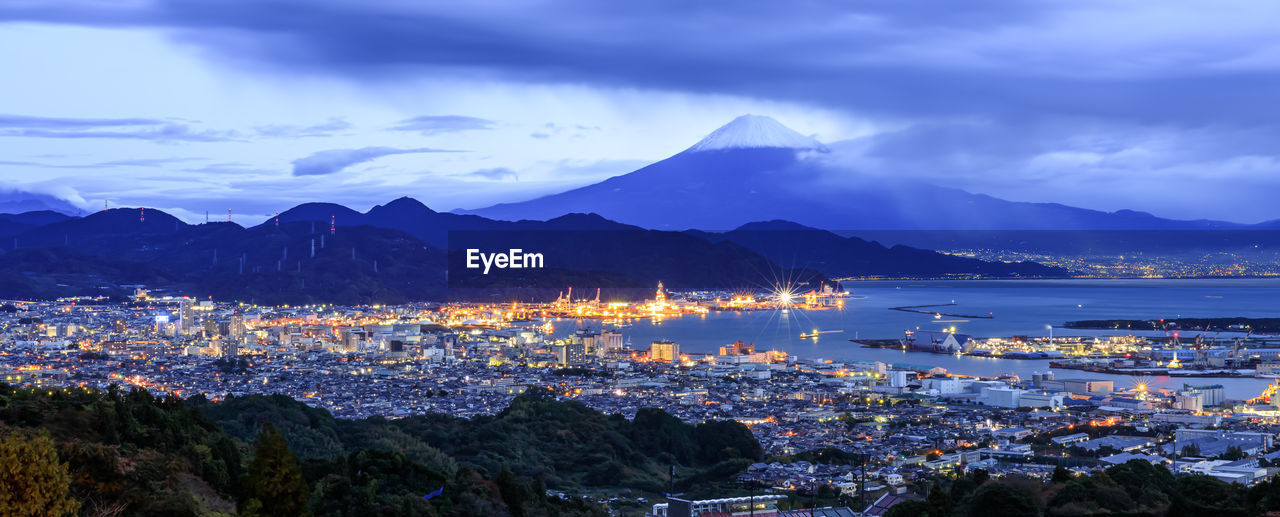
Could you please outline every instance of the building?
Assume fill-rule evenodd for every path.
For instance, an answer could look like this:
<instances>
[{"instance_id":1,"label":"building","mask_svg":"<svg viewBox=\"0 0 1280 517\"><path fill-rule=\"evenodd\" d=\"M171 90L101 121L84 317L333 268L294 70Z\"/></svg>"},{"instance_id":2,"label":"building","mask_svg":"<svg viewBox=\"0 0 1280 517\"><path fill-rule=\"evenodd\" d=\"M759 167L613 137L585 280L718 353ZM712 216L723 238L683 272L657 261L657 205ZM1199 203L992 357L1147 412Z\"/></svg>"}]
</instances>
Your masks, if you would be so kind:
<instances>
[{"instance_id":1,"label":"building","mask_svg":"<svg viewBox=\"0 0 1280 517\"><path fill-rule=\"evenodd\" d=\"M1222 417L1218 414L1206 414L1200 415L1196 414L1174 413L1158 413L1150 416L1150 420L1154 422L1168 423L1192 426L1216 426L1220 424Z\"/></svg>"},{"instance_id":2,"label":"building","mask_svg":"<svg viewBox=\"0 0 1280 517\"><path fill-rule=\"evenodd\" d=\"M720 356L729 356L750 355L756 352L754 344L744 344L744 342L740 340L728 345L720 346Z\"/></svg>"},{"instance_id":3,"label":"building","mask_svg":"<svg viewBox=\"0 0 1280 517\"><path fill-rule=\"evenodd\" d=\"M906 387L911 379L917 376L915 372L904 370L893 370L887 373L890 381L890 386L894 388L901 388Z\"/></svg>"},{"instance_id":4,"label":"building","mask_svg":"<svg viewBox=\"0 0 1280 517\"><path fill-rule=\"evenodd\" d=\"M1059 445L1067 445L1081 442L1089 440L1090 436L1086 433L1077 433L1069 435L1051 438L1052 442Z\"/></svg>"},{"instance_id":5,"label":"building","mask_svg":"<svg viewBox=\"0 0 1280 517\"><path fill-rule=\"evenodd\" d=\"M985 387L981 389L979 400L984 404L998 407L1009 408L1015 408L1019 407L1021 397L1026 392L1025 390L1005 386L1001 387Z\"/></svg>"},{"instance_id":6,"label":"building","mask_svg":"<svg viewBox=\"0 0 1280 517\"><path fill-rule=\"evenodd\" d=\"M1227 461L1223 460L1204 460L1182 468L1188 472L1211 476L1228 483L1237 483L1247 486L1267 477L1268 469L1257 466L1256 460Z\"/></svg>"},{"instance_id":7,"label":"building","mask_svg":"<svg viewBox=\"0 0 1280 517\"><path fill-rule=\"evenodd\" d=\"M994 446L990 448L977 449L980 457L995 458L1017 458L1021 459L1030 458L1034 455L1031 445L1027 444L1011 444L1003 446Z\"/></svg>"},{"instance_id":8,"label":"building","mask_svg":"<svg viewBox=\"0 0 1280 517\"><path fill-rule=\"evenodd\" d=\"M1047 390L1064 391L1081 395L1109 395L1114 389L1114 381L1093 379L1046 379L1041 381L1041 386Z\"/></svg>"},{"instance_id":9,"label":"building","mask_svg":"<svg viewBox=\"0 0 1280 517\"><path fill-rule=\"evenodd\" d=\"M557 354L557 362L562 365L578 365L585 364L587 355L586 350L586 345L580 340L570 339L554 347Z\"/></svg>"},{"instance_id":10,"label":"building","mask_svg":"<svg viewBox=\"0 0 1280 517\"><path fill-rule=\"evenodd\" d=\"M1095 439L1080 442L1074 446L1087 450L1096 452L1105 448L1109 448L1118 452L1131 452L1154 445L1153 439L1148 437L1136 436L1108 435Z\"/></svg>"},{"instance_id":11,"label":"building","mask_svg":"<svg viewBox=\"0 0 1280 517\"><path fill-rule=\"evenodd\" d=\"M964 393L972 382L971 380L958 378L944 377L929 377L921 380L923 387L927 390L936 390L938 394L943 395L957 394Z\"/></svg>"},{"instance_id":12,"label":"building","mask_svg":"<svg viewBox=\"0 0 1280 517\"><path fill-rule=\"evenodd\" d=\"M1041 408L1053 410L1058 410L1062 408L1064 404L1064 396L1058 393L1036 392L1025 392L1019 397L1018 407Z\"/></svg>"},{"instance_id":13,"label":"building","mask_svg":"<svg viewBox=\"0 0 1280 517\"><path fill-rule=\"evenodd\" d=\"M1192 446L1199 450L1199 455L1206 457L1215 457L1225 453L1230 447L1236 447L1246 454L1251 455L1258 454L1270 449L1274 446L1274 435L1267 433L1239 431L1230 431L1215 429L1195 429L1179 428L1175 433L1176 452L1180 453L1182 448Z\"/></svg>"},{"instance_id":14,"label":"building","mask_svg":"<svg viewBox=\"0 0 1280 517\"><path fill-rule=\"evenodd\" d=\"M1183 389L1183 393L1198 393L1201 397L1201 402L1203 407L1218 407L1226 400L1225 391L1225 387L1220 384L1195 386L1197 385L1184 384Z\"/></svg>"},{"instance_id":15,"label":"building","mask_svg":"<svg viewBox=\"0 0 1280 517\"><path fill-rule=\"evenodd\" d=\"M182 336L189 335L194 328L195 322L195 316L193 308L193 299L184 297L179 301L179 317L178 334Z\"/></svg>"},{"instance_id":16,"label":"building","mask_svg":"<svg viewBox=\"0 0 1280 517\"><path fill-rule=\"evenodd\" d=\"M207 338L211 338L218 335L218 323L215 319L207 318L203 322L203 335Z\"/></svg>"},{"instance_id":17,"label":"building","mask_svg":"<svg viewBox=\"0 0 1280 517\"><path fill-rule=\"evenodd\" d=\"M1198 412L1203 410L1203 393L1192 391L1183 391L1177 393L1174 398L1173 408L1183 410Z\"/></svg>"},{"instance_id":18,"label":"building","mask_svg":"<svg viewBox=\"0 0 1280 517\"><path fill-rule=\"evenodd\" d=\"M921 499L913 494L899 493L891 491L884 494L864 510L862 515L866 517L879 517L885 515L894 506L903 502L911 500L917 500Z\"/></svg>"},{"instance_id":19,"label":"building","mask_svg":"<svg viewBox=\"0 0 1280 517\"><path fill-rule=\"evenodd\" d=\"M752 515L762 517L777 517L779 513L777 506L777 501L787 498L783 495L765 494L766 495L702 500L687 500L674 497L670 498L667 503L659 503L654 505L649 515L653 517L697 517L701 516L732 517Z\"/></svg>"},{"instance_id":20,"label":"building","mask_svg":"<svg viewBox=\"0 0 1280 517\"><path fill-rule=\"evenodd\" d=\"M1035 433L1033 430L1025 428L1006 428L997 430L992 433L993 437L1000 439L1002 438L1010 441L1014 441L1026 438L1031 436Z\"/></svg>"},{"instance_id":21,"label":"building","mask_svg":"<svg viewBox=\"0 0 1280 517\"><path fill-rule=\"evenodd\" d=\"M665 362L680 362L680 344L666 340L652 341L649 353L650 360Z\"/></svg>"},{"instance_id":22,"label":"building","mask_svg":"<svg viewBox=\"0 0 1280 517\"><path fill-rule=\"evenodd\" d=\"M947 353L966 352L971 351L976 343L970 336L948 332L924 331L916 331L910 335L906 344L908 348L933 352Z\"/></svg>"},{"instance_id":23,"label":"building","mask_svg":"<svg viewBox=\"0 0 1280 517\"><path fill-rule=\"evenodd\" d=\"M602 330L597 339L597 355L600 356L623 353L624 347L623 335L619 332L611 330Z\"/></svg>"}]
</instances>

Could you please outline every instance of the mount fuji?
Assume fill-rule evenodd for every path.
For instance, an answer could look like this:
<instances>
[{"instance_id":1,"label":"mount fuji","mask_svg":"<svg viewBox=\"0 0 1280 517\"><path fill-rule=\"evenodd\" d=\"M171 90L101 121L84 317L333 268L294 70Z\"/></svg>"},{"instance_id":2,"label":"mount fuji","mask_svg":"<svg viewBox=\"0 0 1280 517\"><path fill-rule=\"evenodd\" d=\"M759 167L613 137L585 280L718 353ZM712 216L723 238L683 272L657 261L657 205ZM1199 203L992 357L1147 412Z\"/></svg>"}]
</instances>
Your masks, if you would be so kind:
<instances>
[{"instance_id":1,"label":"mount fuji","mask_svg":"<svg viewBox=\"0 0 1280 517\"><path fill-rule=\"evenodd\" d=\"M546 219L573 212L595 213L614 221L655 229L729 230L753 221L788 220L811 227L835 230L1174 230L1244 229L1250 226L1208 220L1186 221L1163 219L1147 213L1128 210L1105 212L1051 203L1016 202L917 181L870 178L838 162L827 146L766 116L744 115L717 129L685 151L632 172L583 187L522 202L501 204L464 212L501 220Z\"/></svg>"},{"instance_id":2,"label":"mount fuji","mask_svg":"<svg viewBox=\"0 0 1280 517\"><path fill-rule=\"evenodd\" d=\"M690 148L690 152L700 152L729 149L780 148L802 150L814 150L827 151L826 147L814 138L803 135L789 128L770 117L747 114L737 118L713 132Z\"/></svg>"}]
</instances>

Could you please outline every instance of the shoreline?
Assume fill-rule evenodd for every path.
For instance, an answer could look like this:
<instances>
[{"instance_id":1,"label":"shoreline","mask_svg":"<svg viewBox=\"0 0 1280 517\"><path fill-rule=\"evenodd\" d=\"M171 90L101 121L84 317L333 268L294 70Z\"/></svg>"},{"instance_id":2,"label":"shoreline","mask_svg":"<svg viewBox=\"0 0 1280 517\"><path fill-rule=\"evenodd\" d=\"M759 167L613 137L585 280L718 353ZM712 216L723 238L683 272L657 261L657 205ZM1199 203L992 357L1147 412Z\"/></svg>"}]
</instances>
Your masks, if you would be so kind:
<instances>
[{"instance_id":1,"label":"shoreline","mask_svg":"<svg viewBox=\"0 0 1280 517\"><path fill-rule=\"evenodd\" d=\"M913 350L903 347L897 340L881 339L870 339L858 340L850 339L849 341L865 348L894 350L910 353L980 358L1016 361L1048 361L1048 368L1081 371L1103 374L1137 376L1165 376L1173 378L1232 378L1267 379L1251 373L1241 373L1256 371L1249 369L1207 369L1203 370L1159 367L1153 368L1115 368L1084 364L1077 364L1061 362L1061 358L1039 357L1032 356L1012 358L986 354L974 354L933 352L926 350ZM1117 359L1120 357L1100 357L1097 359Z\"/></svg>"}]
</instances>

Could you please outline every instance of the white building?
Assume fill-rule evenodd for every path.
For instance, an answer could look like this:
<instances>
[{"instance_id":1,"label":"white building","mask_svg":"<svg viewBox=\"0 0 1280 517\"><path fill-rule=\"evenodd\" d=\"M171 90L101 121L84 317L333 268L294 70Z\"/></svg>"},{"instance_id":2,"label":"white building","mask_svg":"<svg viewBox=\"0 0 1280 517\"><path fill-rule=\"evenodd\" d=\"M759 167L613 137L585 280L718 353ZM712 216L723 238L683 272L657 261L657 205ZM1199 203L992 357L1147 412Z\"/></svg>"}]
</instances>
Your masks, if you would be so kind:
<instances>
[{"instance_id":1,"label":"white building","mask_svg":"<svg viewBox=\"0 0 1280 517\"><path fill-rule=\"evenodd\" d=\"M1015 408L1019 407L1020 399L1026 390L1005 386L1001 387L983 387L979 397L979 401L987 405L1008 408Z\"/></svg>"}]
</instances>

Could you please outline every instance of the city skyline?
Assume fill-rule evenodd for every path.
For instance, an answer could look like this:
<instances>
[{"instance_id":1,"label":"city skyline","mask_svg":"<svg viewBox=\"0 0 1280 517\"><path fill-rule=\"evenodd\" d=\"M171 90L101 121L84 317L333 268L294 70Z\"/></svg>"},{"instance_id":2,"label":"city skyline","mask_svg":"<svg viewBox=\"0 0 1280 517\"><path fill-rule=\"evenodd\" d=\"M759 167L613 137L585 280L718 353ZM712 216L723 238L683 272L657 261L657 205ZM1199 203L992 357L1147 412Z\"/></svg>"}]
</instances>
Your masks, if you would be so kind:
<instances>
[{"instance_id":1,"label":"city skyline","mask_svg":"<svg viewBox=\"0 0 1280 517\"><path fill-rule=\"evenodd\" d=\"M370 0L0 0L0 326L0 515L114 515L620 517L994 517L1116 515L1280 515L1280 145L1279 4L1266 2L930 0L839 2L488 0L452 3Z\"/></svg>"}]
</instances>

